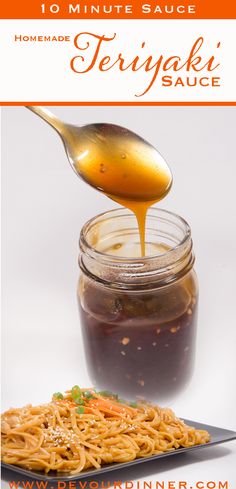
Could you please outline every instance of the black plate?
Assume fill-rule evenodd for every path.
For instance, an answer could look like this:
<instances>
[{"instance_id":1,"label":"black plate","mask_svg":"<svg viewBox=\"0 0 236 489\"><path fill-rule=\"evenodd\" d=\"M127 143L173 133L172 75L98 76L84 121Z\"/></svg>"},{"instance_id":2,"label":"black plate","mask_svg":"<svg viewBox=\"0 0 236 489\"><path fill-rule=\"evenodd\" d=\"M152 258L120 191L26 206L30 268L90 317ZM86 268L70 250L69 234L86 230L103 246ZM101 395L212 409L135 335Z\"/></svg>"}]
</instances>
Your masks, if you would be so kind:
<instances>
[{"instance_id":1,"label":"black plate","mask_svg":"<svg viewBox=\"0 0 236 489\"><path fill-rule=\"evenodd\" d=\"M193 426L197 429L203 429L208 431L211 436L211 441L206 444L186 448L182 448L172 451L149 457L136 459L133 461L122 463L116 463L104 465L99 469L89 469L78 474L72 475L68 475L64 472L59 473L53 472L46 475L40 472L27 470L13 465L7 464L2 462L1 466L23 475L29 478L47 481L66 481L83 479L84 478L96 476L114 470L126 468L134 465L151 461L170 456L173 456L180 453L184 453L199 449L206 448L229 441L236 439L236 432L212 426L203 424L188 420L183 420L187 425Z\"/></svg>"}]
</instances>

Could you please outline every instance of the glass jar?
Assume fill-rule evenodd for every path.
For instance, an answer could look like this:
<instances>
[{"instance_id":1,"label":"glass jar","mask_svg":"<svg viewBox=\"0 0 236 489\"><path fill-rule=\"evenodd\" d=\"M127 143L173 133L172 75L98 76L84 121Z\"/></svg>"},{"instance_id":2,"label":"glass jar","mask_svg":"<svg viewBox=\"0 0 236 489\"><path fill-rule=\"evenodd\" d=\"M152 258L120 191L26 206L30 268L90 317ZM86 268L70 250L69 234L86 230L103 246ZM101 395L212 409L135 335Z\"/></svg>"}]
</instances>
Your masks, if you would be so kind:
<instances>
[{"instance_id":1,"label":"glass jar","mask_svg":"<svg viewBox=\"0 0 236 489\"><path fill-rule=\"evenodd\" d=\"M148 213L146 225L146 257L140 257L140 244L137 224L135 216L125 208L104 213L92 219L83 226L80 238L80 256L79 261L81 272L78 289L78 296L82 331L88 368L93 386L99 389L112 391L127 399L143 398L163 402L171 399L186 386L192 374L194 361L197 318L198 289L196 275L193 269L194 259L190 227L184 219L168 211L155 208L151 208Z\"/></svg>"}]
</instances>

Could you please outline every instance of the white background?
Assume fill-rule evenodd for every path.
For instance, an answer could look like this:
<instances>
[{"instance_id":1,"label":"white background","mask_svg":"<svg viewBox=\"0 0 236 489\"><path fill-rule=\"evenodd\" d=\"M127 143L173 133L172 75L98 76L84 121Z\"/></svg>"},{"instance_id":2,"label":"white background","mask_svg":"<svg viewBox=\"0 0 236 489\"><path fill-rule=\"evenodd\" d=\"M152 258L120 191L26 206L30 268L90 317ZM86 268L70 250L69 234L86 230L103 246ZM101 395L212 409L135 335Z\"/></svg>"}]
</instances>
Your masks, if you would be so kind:
<instances>
[{"instance_id":1,"label":"white background","mask_svg":"<svg viewBox=\"0 0 236 489\"><path fill-rule=\"evenodd\" d=\"M120 20L20 20L0 21L0 50L1 60L0 101L40 101L44 102L71 101L173 101L236 101L236 74L235 55L236 33L236 20ZM201 36L206 39L200 53L206 61L214 54L221 66L210 75L222 77L221 86L213 88L191 87L161 87L158 80L144 97L137 98L134 94L141 94L149 83L152 75L142 70L135 73L129 70L121 73L117 67L107 72L99 72L97 66L87 74L76 74L70 68L70 61L74 56L85 55L85 65L88 66L88 51L80 51L73 46L73 38L80 32L86 31L110 37L117 33L115 41L110 42L101 52L103 56L110 55L114 61L120 52L125 54L128 65L136 55L140 55L143 62L150 54L156 62L161 54L166 58L177 55L186 60L196 39ZM14 35L71 35L71 43L39 42L14 42ZM188 74L182 70L175 75L188 75L192 77L199 74L191 70ZM145 49L139 49L143 41L147 42ZM216 44L221 41L221 47L216 50ZM207 76L206 69L200 75ZM172 72L165 72L169 76Z\"/></svg>"},{"instance_id":2,"label":"white background","mask_svg":"<svg viewBox=\"0 0 236 489\"><path fill-rule=\"evenodd\" d=\"M81 339L76 299L78 240L81 227L87 219L102 211L117 207L114 203L79 180L68 164L62 144L53 129L23 107L2 108L3 178L3 395L2 408L47 402L54 391L62 391L76 384L85 386L90 384L86 368ZM55 113L71 123L110 122L121 124L139 133L157 147L171 166L174 176L173 188L161 206L178 213L188 220L192 228L200 286L200 308L196 367L194 376L188 390L171 405L179 416L222 427L236 430L235 409L236 342L235 325L235 252L236 246L235 223L235 150L236 108L229 107L50 107ZM236 443L232 442L223 446L196 452L191 455L174 457L166 461L153 462L109 476L109 480L143 479L152 480L186 480L193 484L197 480L229 480L233 489L236 483L235 466ZM4 476L13 479L12 473ZM5 481L3 488L9 487Z\"/></svg>"}]
</instances>

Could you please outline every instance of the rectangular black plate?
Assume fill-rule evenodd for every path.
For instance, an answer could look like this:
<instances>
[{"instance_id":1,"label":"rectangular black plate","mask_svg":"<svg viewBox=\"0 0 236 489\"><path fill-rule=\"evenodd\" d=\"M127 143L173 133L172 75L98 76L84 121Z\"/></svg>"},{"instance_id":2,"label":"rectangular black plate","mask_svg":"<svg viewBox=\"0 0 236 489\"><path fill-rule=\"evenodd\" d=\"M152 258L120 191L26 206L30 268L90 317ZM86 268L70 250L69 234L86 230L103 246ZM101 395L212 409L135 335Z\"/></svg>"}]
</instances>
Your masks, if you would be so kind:
<instances>
[{"instance_id":1,"label":"rectangular black plate","mask_svg":"<svg viewBox=\"0 0 236 489\"><path fill-rule=\"evenodd\" d=\"M182 453L184 453L203 448L208 448L212 446L236 439L236 432L212 426L203 424L188 420L184 420L185 423L198 429L203 429L208 431L211 436L211 441L208 443L203 445L199 445L187 448L182 448L172 451L149 457L136 459L134 461L122 463L115 463L103 466L99 469L89 469L78 474L72 475L68 475L64 472L58 473L52 471L50 475L46 475L40 472L23 469L19 467L8 464L2 462L1 466L23 475L29 478L47 481L65 481L76 480L96 476L114 470L121 469L138 464Z\"/></svg>"}]
</instances>

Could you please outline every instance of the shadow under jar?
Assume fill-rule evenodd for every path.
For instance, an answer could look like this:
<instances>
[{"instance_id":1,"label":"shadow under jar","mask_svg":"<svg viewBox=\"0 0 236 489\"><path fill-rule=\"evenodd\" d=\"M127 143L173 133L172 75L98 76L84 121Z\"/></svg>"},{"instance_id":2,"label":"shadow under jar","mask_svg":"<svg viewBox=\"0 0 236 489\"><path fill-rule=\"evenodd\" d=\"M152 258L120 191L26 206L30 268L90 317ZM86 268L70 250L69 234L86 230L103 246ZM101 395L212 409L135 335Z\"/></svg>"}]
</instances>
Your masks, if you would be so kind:
<instances>
[{"instance_id":1,"label":"shadow under jar","mask_svg":"<svg viewBox=\"0 0 236 489\"><path fill-rule=\"evenodd\" d=\"M78 296L82 331L89 374L94 387L115 392L127 399L144 398L161 402L165 402L175 397L187 384L192 374L194 361L197 318L198 289L196 275L193 269L194 257L192 248L191 231L186 221L177 215L161 209L151 208L148 213L146 225L146 257L140 257L140 244L137 224L134 215L126 209L120 209L107 212L92 219L82 228L80 239L80 257L79 261L81 272L78 289Z\"/></svg>"}]
</instances>

